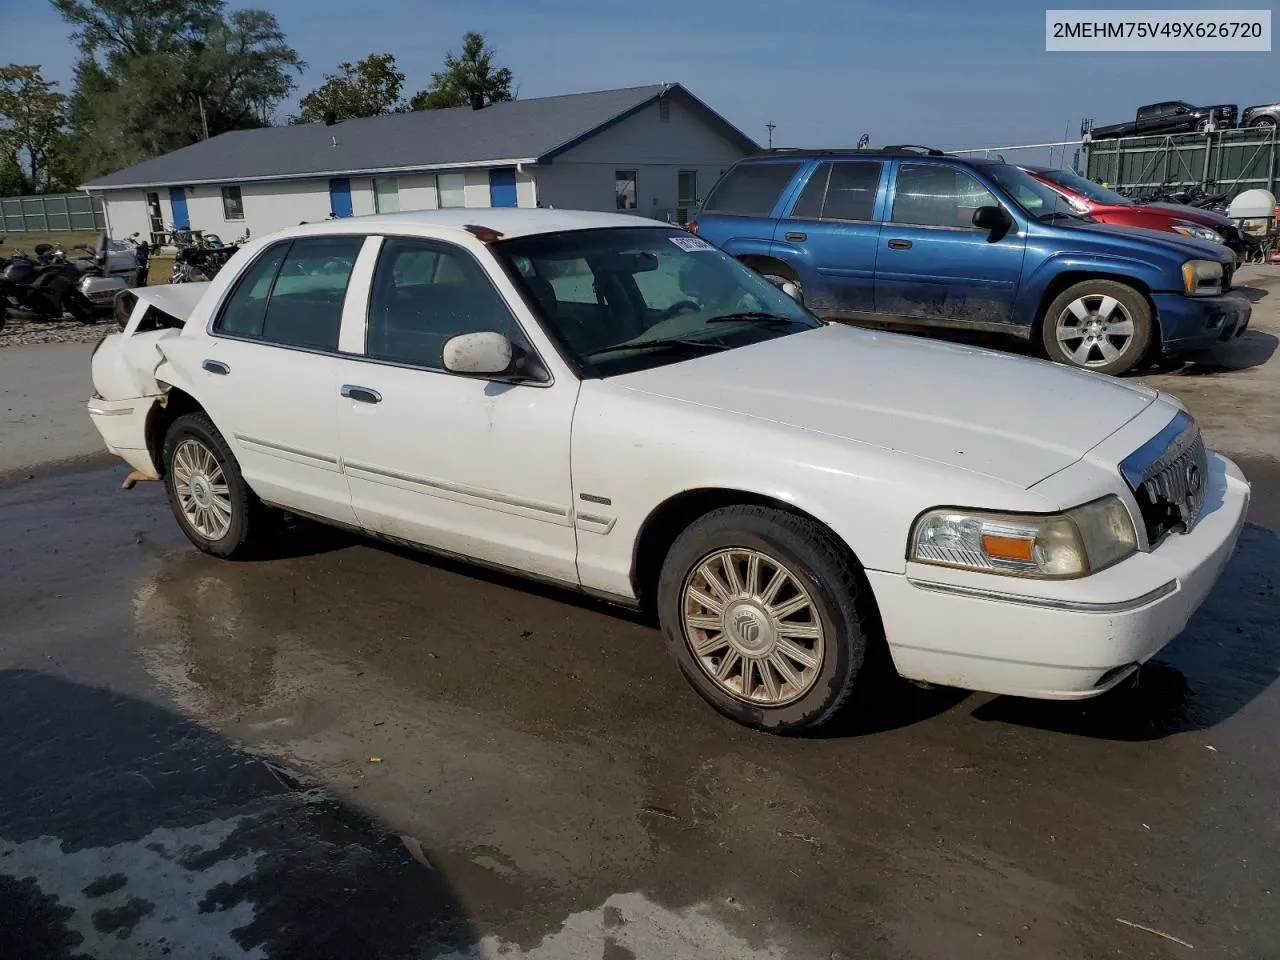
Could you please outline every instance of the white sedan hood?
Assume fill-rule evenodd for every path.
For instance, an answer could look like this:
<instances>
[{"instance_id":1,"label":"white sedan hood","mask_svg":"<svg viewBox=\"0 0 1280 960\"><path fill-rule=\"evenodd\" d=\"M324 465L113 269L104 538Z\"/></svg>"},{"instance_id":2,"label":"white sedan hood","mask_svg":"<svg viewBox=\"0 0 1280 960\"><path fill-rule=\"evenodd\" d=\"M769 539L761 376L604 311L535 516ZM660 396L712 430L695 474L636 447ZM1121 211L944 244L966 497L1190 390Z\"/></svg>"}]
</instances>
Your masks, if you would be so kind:
<instances>
[{"instance_id":1,"label":"white sedan hood","mask_svg":"<svg viewBox=\"0 0 1280 960\"><path fill-rule=\"evenodd\" d=\"M636 391L700 405L896 451L985 475L1026 488L1071 464L1150 405L1159 393L1137 384L984 349L832 324L820 329L613 378L612 383Z\"/></svg>"}]
</instances>

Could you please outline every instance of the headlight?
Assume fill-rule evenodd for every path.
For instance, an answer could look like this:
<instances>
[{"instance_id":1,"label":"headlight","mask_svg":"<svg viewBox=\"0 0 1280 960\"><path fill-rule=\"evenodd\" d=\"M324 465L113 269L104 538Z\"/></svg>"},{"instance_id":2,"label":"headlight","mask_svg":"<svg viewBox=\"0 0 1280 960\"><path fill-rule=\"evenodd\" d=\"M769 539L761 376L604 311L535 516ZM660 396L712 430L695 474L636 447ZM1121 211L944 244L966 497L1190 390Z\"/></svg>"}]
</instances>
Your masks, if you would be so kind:
<instances>
[{"instance_id":1,"label":"headlight","mask_svg":"<svg viewBox=\"0 0 1280 960\"><path fill-rule=\"evenodd\" d=\"M1218 233L1210 228L1198 224L1188 223L1182 223L1171 226L1173 231L1183 235L1220 244L1225 244L1224 238Z\"/></svg>"},{"instance_id":2,"label":"headlight","mask_svg":"<svg viewBox=\"0 0 1280 960\"><path fill-rule=\"evenodd\" d=\"M926 512L918 518L912 531L908 559L919 562L1004 575L1046 579L1067 579L1083 577L1114 564L1136 552L1136 533L1127 508L1117 496L1109 495L1085 505L1054 515L1009 514L963 509L942 508Z\"/></svg>"},{"instance_id":3,"label":"headlight","mask_svg":"<svg viewBox=\"0 0 1280 960\"><path fill-rule=\"evenodd\" d=\"M1184 263L1182 269L1185 293L1189 296L1201 296L1216 295L1221 292L1223 269L1222 264L1216 261L1192 260Z\"/></svg>"}]
</instances>

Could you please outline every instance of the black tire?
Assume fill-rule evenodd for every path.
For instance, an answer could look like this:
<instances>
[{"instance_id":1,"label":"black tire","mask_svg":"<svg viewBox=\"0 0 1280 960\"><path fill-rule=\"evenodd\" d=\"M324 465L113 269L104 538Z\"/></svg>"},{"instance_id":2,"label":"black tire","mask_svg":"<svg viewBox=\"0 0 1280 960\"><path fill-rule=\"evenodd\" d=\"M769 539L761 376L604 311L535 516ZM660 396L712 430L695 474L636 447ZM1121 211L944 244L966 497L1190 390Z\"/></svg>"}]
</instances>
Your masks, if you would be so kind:
<instances>
[{"instance_id":1,"label":"black tire","mask_svg":"<svg viewBox=\"0 0 1280 960\"><path fill-rule=\"evenodd\" d=\"M1248 125L1253 128L1276 128L1278 124L1275 118L1263 116L1255 119Z\"/></svg>"},{"instance_id":2,"label":"black tire","mask_svg":"<svg viewBox=\"0 0 1280 960\"><path fill-rule=\"evenodd\" d=\"M77 290L72 289L67 291L63 298L63 308L73 319L84 325L90 325L98 322L99 318L91 302Z\"/></svg>"},{"instance_id":3,"label":"black tire","mask_svg":"<svg viewBox=\"0 0 1280 960\"><path fill-rule=\"evenodd\" d=\"M723 714L743 724L773 733L792 734L814 731L842 714L857 688L875 673L871 665L881 663L882 630L868 584L858 566L825 529L808 519L774 508L743 505L716 509L694 522L676 539L663 562L657 590L658 613L669 651L687 680L704 699ZM812 611L824 634L821 662L815 667L816 677L799 697L779 706L751 703L727 691L707 674L687 639L683 609L685 590L706 558L728 548L755 551L782 563L813 600Z\"/></svg>"},{"instance_id":4,"label":"black tire","mask_svg":"<svg viewBox=\"0 0 1280 960\"><path fill-rule=\"evenodd\" d=\"M244 481L238 463L222 435L205 413L196 411L177 418L165 434L162 456L164 485L174 516L187 538L201 551L224 559L240 559L255 555L269 527L270 513ZM231 509L231 520L226 533L216 539L208 538L192 525L183 510L176 487L174 460L178 447L188 440L194 440L212 453L225 481Z\"/></svg>"},{"instance_id":5,"label":"black tire","mask_svg":"<svg viewBox=\"0 0 1280 960\"><path fill-rule=\"evenodd\" d=\"M1151 306L1142 294L1126 284L1111 280L1091 279L1069 286L1049 304L1039 322L1042 343L1048 358L1056 362L1088 369L1105 374L1116 375L1130 370L1147 356L1153 344L1155 329ZM1060 320L1071 305L1081 299L1095 300L1112 297L1121 306L1131 322L1133 331L1119 355L1109 360L1105 360L1100 346L1089 348L1082 363L1075 356L1084 342L1072 339L1076 346L1070 350L1058 334ZM1113 347L1118 346L1116 337L1107 339Z\"/></svg>"}]
</instances>

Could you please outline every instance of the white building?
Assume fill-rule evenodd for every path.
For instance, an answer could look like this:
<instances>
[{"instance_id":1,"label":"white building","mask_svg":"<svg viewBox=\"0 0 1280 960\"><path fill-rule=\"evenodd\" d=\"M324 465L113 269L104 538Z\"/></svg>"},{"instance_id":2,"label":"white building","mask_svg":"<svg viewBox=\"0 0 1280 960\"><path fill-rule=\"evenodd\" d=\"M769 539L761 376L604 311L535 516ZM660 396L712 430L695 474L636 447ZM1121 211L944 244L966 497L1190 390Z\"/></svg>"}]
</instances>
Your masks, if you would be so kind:
<instances>
[{"instance_id":1,"label":"white building","mask_svg":"<svg viewBox=\"0 0 1280 960\"><path fill-rule=\"evenodd\" d=\"M222 134L90 182L81 188L104 201L109 230L118 238L136 232L162 243L174 227L215 233L228 242L248 231L254 236L329 217L448 207L535 206L597 210L633 210L639 214L681 222L727 167L759 146L677 83L450 109L396 114L340 122L264 128Z\"/></svg>"}]
</instances>

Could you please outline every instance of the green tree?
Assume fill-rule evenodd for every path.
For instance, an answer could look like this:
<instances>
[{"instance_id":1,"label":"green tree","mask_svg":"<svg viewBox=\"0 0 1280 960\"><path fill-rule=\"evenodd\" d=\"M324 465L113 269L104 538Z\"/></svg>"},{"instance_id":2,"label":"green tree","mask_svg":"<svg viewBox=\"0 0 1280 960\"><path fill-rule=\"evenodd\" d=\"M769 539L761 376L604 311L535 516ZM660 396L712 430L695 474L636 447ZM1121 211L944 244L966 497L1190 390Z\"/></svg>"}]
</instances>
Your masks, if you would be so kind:
<instances>
[{"instance_id":1,"label":"green tree","mask_svg":"<svg viewBox=\"0 0 1280 960\"><path fill-rule=\"evenodd\" d=\"M290 118L291 123L339 122L343 120L381 115L401 111L404 107L401 93L405 75L397 70L394 56L390 54L371 54L355 64L340 62L338 74L326 74L324 83L301 98L298 114Z\"/></svg>"},{"instance_id":2,"label":"green tree","mask_svg":"<svg viewBox=\"0 0 1280 960\"><path fill-rule=\"evenodd\" d=\"M483 104L514 100L512 91L513 75L510 69L493 65L495 52L487 46L483 34L468 31L464 36L461 55L450 51L446 57L443 71L433 73L431 87L414 95L409 104L411 110L437 109L470 105L474 96L480 97Z\"/></svg>"},{"instance_id":3,"label":"green tree","mask_svg":"<svg viewBox=\"0 0 1280 960\"><path fill-rule=\"evenodd\" d=\"M56 84L43 78L39 66L11 64L0 68L0 171L0 176L9 192L16 193L38 190L47 191L63 187L60 176L65 172L59 152L65 145L63 131L67 116L67 98L54 89Z\"/></svg>"},{"instance_id":4,"label":"green tree","mask_svg":"<svg viewBox=\"0 0 1280 960\"><path fill-rule=\"evenodd\" d=\"M273 14L262 9L227 10L224 0L51 0L55 8L74 29L72 36L80 51L69 117L79 164L85 177L100 175L188 145L207 136L270 124L275 108L291 93L305 64L288 44Z\"/></svg>"}]
</instances>

